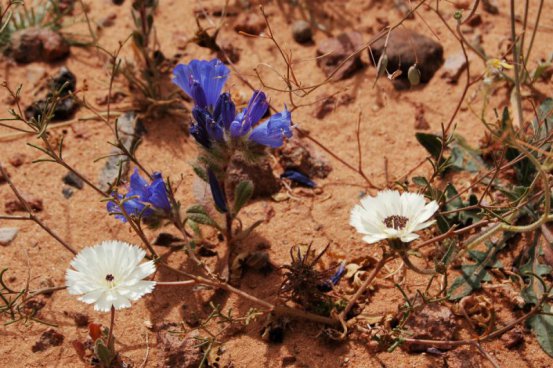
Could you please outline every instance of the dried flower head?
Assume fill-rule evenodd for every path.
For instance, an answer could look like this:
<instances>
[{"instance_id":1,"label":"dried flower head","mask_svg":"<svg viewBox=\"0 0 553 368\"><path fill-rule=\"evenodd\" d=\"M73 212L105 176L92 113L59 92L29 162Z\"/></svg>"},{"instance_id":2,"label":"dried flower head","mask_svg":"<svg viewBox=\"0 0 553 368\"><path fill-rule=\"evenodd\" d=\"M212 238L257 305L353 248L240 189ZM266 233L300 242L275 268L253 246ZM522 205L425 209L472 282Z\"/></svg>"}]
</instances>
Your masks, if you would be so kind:
<instances>
[{"instance_id":1,"label":"dried flower head","mask_svg":"<svg viewBox=\"0 0 553 368\"><path fill-rule=\"evenodd\" d=\"M91 247L86 248L79 252L71 262L71 268L66 271L66 282L70 295L80 295L79 300L88 304L94 304L94 309L98 311L107 312L113 307L117 309L127 308L131 306L131 301L135 301L154 290L155 281L148 281L143 279L155 272L155 267L153 261L141 263L145 255L145 251L138 247L121 241L110 240Z\"/></svg>"},{"instance_id":2,"label":"dried flower head","mask_svg":"<svg viewBox=\"0 0 553 368\"><path fill-rule=\"evenodd\" d=\"M355 206L352 210L351 214L350 223L359 233L364 234L363 240L368 243L374 243L386 239L399 239L403 242L409 242L416 239L420 236L416 232L433 224L436 220L429 220L438 209L438 205L434 200L426 205L424 196L414 193L403 193L401 194L397 191L385 190L378 193L375 197L367 196L362 199L360 204Z\"/></svg>"}]
</instances>

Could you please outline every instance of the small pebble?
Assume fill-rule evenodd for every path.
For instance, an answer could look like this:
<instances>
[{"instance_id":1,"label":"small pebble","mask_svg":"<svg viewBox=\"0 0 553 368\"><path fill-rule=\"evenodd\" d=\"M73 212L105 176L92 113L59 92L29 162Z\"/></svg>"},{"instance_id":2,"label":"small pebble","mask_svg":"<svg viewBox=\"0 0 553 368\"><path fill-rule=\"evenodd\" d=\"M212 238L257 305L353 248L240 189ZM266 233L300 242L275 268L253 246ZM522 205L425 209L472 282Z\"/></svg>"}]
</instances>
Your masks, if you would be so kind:
<instances>
[{"instance_id":1,"label":"small pebble","mask_svg":"<svg viewBox=\"0 0 553 368\"><path fill-rule=\"evenodd\" d=\"M1 245L5 246L10 244L15 238L18 232L18 228L0 228L0 245Z\"/></svg>"},{"instance_id":2,"label":"small pebble","mask_svg":"<svg viewBox=\"0 0 553 368\"><path fill-rule=\"evenodd\" d=\"M312 41L312 30L310 25L307 21L303 20L296 20L292 25L292 34L295 41L301 44L307 43Z\"/></svg>"}]
</instances>

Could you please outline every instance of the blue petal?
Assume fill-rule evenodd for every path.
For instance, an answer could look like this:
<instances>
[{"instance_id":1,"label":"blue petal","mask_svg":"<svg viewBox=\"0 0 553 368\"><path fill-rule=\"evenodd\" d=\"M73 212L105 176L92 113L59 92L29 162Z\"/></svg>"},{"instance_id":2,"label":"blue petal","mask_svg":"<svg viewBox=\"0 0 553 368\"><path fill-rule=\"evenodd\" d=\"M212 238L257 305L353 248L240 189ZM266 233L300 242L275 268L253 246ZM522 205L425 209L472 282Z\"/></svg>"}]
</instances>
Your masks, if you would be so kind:
<instances>
[{"instance_id":1,"label":"blue petal","mask_svg":"<svg viewBox=\"0 0 553 368\"><path fill-rule=\"evenodd\" d=\"M345 273L346 269L345 268L345 262L341 262L337 270L333 276L331 276L330 280L334 286L335 285L340 281L340 280Z\"/></svg>"},{"instance_id":2,"label":"blue petal","mask_svg":"<svg viewBox=\"0 0 553 368\"><path fill-rule=\"evenodd\" d=\"M205 92L203 88L198 81L193 81L191 84L191 93L192 97L195 102L196 105L202 108L207 108L207 100Z\"/></svg>"},{"instance_id":3,"label":"blue petal","mask_svg":"<svg viewBox=\"0 0 553 368\"><path fill-rule=\"evenodd\" d=\"M241 137L250 131L253 125L255 125L266 113L269 105L266 99L266 95L260 91L255 91L250 99L246 108L240 113L236 117L232 123L230 128L232 137Z\"/></svg>"},{"instance_id":4,"label":"blue petal","mask_svg":"<svg viewBox=\"0 0 553 368\"><path fill-rule=\"evenodd\" d=\"M296 170L288 169L281 176L281 178L286 178L291 180L295 182L311 188L314 188L316 185L316 183L312 181L309 177Z\"/></svg>"},{"instance_id":5,"label":"blue petal","mask_svg":"<svg viewBox=\"0 0 553 368\"><path fill-rule=\"evenodd\" d=\"M160 173L154 173L153 176L154 180L148 189L148 194L149 194L147 202L154 206L157 209L163 210L165 212L170 212L171 206L167 194L165 183Z\"/></svg>"},{"instance_id":6,"label":"blue petal","mask_svg":"<svg viewBox=\"0 0 553 368\"><path fill-rule=\"evenodd\" d=\"M279 113L273 115L265 122L257 126L253 129L249 139L259 144L275 148L282 146L284 142L284 137L290 138L292 136L291 125L291 114L285 107L285 110Z\"/></svg>"},{"instance_id":7,"label":"blue petal","mask_svg":"<svg viewBox=\"0 0 553 368\"><path fill-rule=\"evenodd\" d=\"M189 131L189 132L196 140L196 141L206 148L210 148L211 146L211 142L210 142L208 133L204 126L200 126L198 123L194 123L190 126Z\"/></svg>"},{"instance_id":8,"label":"blue petal","mask_svg":"<svg viewBox=\"0 0 553 368\"><path fill-rule=\"evenodd\" d=\"M215 104L222 90L230 72L227 66L217 59L210 60L212 61L200 60L193 60L188 64L180 64L175 67L173 71L174 76L173 81L176 84L185 92L194 99L196 103L202 107L213 107ZM204 101L199 101L195 99L200 96L197 91L193 93L192 88L193 82L197 82L203 91Z\"/></svg>"},{"instance_id":9,"label":"blue petal","mask_svg":"<svg viewBox=\"0 0 553 368\"><path fill-rule=\"evenodd\" d=\"M234 119L236 114L236 110L235 105L232 100L230 95L228 92L220 95L215 106L214 113L213 115L216 121L221 123L225 130L229 131L230 126Z\"/></svg>"},{"instance_id":10,"label":"blue petal","mask_svg":"<svg viewBox=\"0 0 553 368\"><path fill-rule=\"evenodd\" d=\"M140 176L138 169L139 168L135 168L134 172L131 176L130 180L129 195L132 193L133 196L138 196L141 201L148 195L147 192L148 182Z\"/></svg>"},{"instance_id":11,"label":"blue petal","mask_svg":"<svg viewBox=\"0 0 553 368\"><path fill-rule=\"evenodd\" d=\"M204 127L208 135L209 139L218 141L222 141L224 138L224 131L221 123L215 121L210 113L205 110L200 108L196 106L193 108L192 113L194 118L199 125Z\"/></svg>"},{"instance_id":12,"label":"blue petal","mask_svg":"<svg viewBox=\"0 0 553 368\"><path fill-rule=\"evenodd\" d=\"M226 202L226 197L224 191L221 187L216 177L211 168L208 168L207 171L209 183L212 194L213 199L215 203L217 209L221 212L226 213L228 210Z\"/></svg>"},{"instance_id":13,"label":"blue petal","mask_svg":"<svg viewBox=\"0 0 553 368\"><path fill-rule=\"evenodd\" d=\"M266 95L260 91L255 91L252 96L246 108L244 119L246 122L247 130L248 130L263 118L268 109L269 105L266 99Z\"/></svg>"}]
</instances>

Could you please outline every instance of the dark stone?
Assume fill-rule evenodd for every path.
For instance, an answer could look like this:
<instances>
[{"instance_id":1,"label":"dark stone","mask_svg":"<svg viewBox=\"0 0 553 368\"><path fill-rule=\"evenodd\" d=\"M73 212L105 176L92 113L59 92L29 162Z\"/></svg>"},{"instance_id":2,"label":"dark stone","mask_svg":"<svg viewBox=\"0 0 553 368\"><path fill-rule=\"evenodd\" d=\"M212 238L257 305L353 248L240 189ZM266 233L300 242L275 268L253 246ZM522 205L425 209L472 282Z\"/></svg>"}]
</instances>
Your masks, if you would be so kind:
<instances>
[{"instance_id":1,"label":"dark stone","mask_svg":"<svg viewBox=\"0 0 553 368\"><path fill-rule=\"evenodd\" d=\"M11 198L6 201L4 207L5 207L5 211L9 214L19 211L26 211L25 206L20 202L18 198ZM39 212L43 210L43 203L41 199L37 197L31 196L22 196L27 202L31 209L35 212Z\"/></svg>"},{"instance_id":2,"label":"dark stone","mask_svg":"<svg viewBox=\"0 0 553 368\"><path fill-rule=\"evenodd\" d=\"M517 326L505 333L501 336L501 340L506 348L511 350L516 348L520 346L524 343L524 334L520 326Z\"/></svg>"},{"instance_id":3,"label":"dark stone","mask_svg":"<svg viewBox=\"0 0 553 368\"><path fill-rule=\"evenodd\" d=\"M388 59L387 69L390 74L397 70L401 70L401 75L396 79L393 82L396 89L402 89L409 88L408 74L408 70L412 65L416 64L420 72L420 83L428 83L443 63L443 47L439 43L428 37L411 30L401 28L393 30L390 35L386 52ZM369 51L369 57L375 66L384 50L386 36L376 41Z\"/></svg>"},{"instance_id":4,"label":"dark stone","mask_svg":"<svg viewBox=\"0 0 553 368\"><path fill-rule=\"evenodd\" d=\"M73 172L71 171L63 177L63 182L68 185L69 185L78 189L82 189L84 187L84 183L82 179Z\"/></svg>"},{"instance_id":5,"label":"dark stone","mask_svg":"<svg viewBox=\"0 0 553 368\"><path fill-rule=\"evenodd\" d=\"M119 6L123 4L125 0L112 0L112 3L115 5Z\"/></svg>"},{"instance_id":6,"label":"dark stone","mask_svg":"<svg viewBox=\"0 0 553 368\"><path fill-rule=\"evenodd\" d=\"M344 79L352 75L363 67L359 53L346 61L345 60L349 57L358 49L363 45L362 35L357 32L345 32L333 38L329 38L320 42L317 51L317 64L327 76L330 76L343 61L344 63L333 75L333 79L337 80Z\"/></svg>"},{"instance_id":7,"label":"dark stone","mask_svg":"<svg viewBox=\"0 0 553 368\"><path fill-rule=\"evenodd\" d=\"M234 30L237 32L242 32L253 35L258 35L262 33L265 29L266 25L264 18L260 15L256 13L242 12L236 19L234 26Z\"/></svg>"},{"instance_id":8,"label":"dark stone","mask_svg":"<svg viewBox=\"0 0 553 368\"><path fill-rule=\"evenodd\" d=\"M25 115L27 119L39 119L47 109L54 94L58 95L59 97L50 121L63 121L72 118L75 112L78 107L77 103L71 94L76 88L76 78L74 74L65 67L62 67L56 76L49 81L48 85L49 91L45 99L40 99L34 102L25 109Z\"/></svg>"},{"instance_id":9,"label":"dark stone","mask_svg":"<svg viewBox=\"0 0 553 368\"><path fill-rule=\"evenodd\" d=\"M499 10L494 0L482 0L482 5L484 10L489 13L494 15L499 14Z\"/></svg>"},{"instance_id":10,"label":"dark stone","mask_svg":"<svg viewBox=\"0 0 553 368\"><path fill-rule=\"evenodd\" d=\"M89 316L85 314L79 313L74 313L73 318L76 326L82 328L87 327L89 324Z\"/></svg>"},{"instance_id":11,"label":"dark stone","mask_svg":"<svg viewBox=\"0 0 553 368\"><path fill-rule=\"evenodd\" d=\"M478 26L482 24L482 19L480 15L481 14L474 14L467 22L468 25L472 27L474 27Z\"/></svg>"},{"instance_id":12,"label":"dark stone","mask_svg":"<svg viewBox=\"0 0 553 368\"><path fill-rule=\"evenodd\" d=\"M32 347L32 351L34 353L43 351L52 346L60 346L64 340L64 336L58 332L53 329L49 329L42 334L39 340Z\"/></svg>"},{"instance_id":13,"label":"dark stone","mask_svg":"<svg viewBox=\"0 0 553 368\"><path fill-rule=\"evenodd\" d=\"M61 67L58 73L55 77L51 79L48 85L51 92L58 91L61 96L65 96L76 90L76 77L69 69L65 67Z\"/></svg>"},{"instance_id":14,"label":"dark stone","mask_svg":"<svg viewBox=\"0 0 553 368\"><path fill-rule=\"evenodd\" d=\"M292 25L292 35L295 41L301 44L308 43L312 41L312 35L313 37L311 26L307 21L303 20L296 20Z\"/></svg>"},{"instance_id":15,"label":"dark stone","mask_svg":"<svg viewBox=\"0 0 553 368\"><path fill-rule=\"evenodd\" d=\"M9 162L12 166L17 167L21 166L25 161L26 157L24 154L20 153L16 153L16 154L11 157L10 156Z\"/></svg>"},{"instance_id":16,"label":"dark stone","mask_svg":"<svg viewBox=\"0 0 553 368\"><path fill-rule=\"evenodd\" d=\"M327 160L309 144L299 138L295 137L287 142L281 150L281 153L279 157L280 163L285 170L291 169L300 171L310 177L326 178L332 170L332 168Z\"/></svg>"},{"instance_id":17,"label":"dark stone","mask_svg":"<svg viewBox=\"0 0 553 368\"><path fill-rule=\"evenodd\" d=\"M74 193L73 189L72 189L69 187L65 187L62 189L62 193L64 197L64 198L68 199L72 197Z\"/></svg>"},{"instance_id":18,"label":"dark stone","mask_svg":"<svg viewBox=\"0 0 553 368\"><path fill-rule=\"evenodd\" d=\"M28 63L36 61L41 61L52 62L57 61L68 56L70 51L69 43L58 33L49 28L40 28L32 27L19 30L13 33L11 39L10 48L11 54L16 61L20 63Z\"/></svg>"},{"instance_id":19,"label":"dark stone","mask_svg":"<svg viewBox=\"0 0 553 368\"><path fill-rule=\"evenodd\" d=\"M169 233L161 232L163 233L159 233L153 243L154 245L167 246L168 246L175 242L182 242L182 239L179 238Z\"/></svg>"},{"instance_id":20,"label":"dark stone","mask_svg":"<svg viewBox=\"0 0 553 368\"><path fill-rule=\"evenodd\" d=\"M227 56L231 63L237 63L240 59L240 53L241 49L231 42L227 40L223 40L218 42L219 50L217 53L219 59L223 61L224 63L228 64Z\"/></svg>"},{"instance_id":21,"label":"dark stone","mask_svg":"<svg viewBox=\"0 0 553 368\"><path fill-rule=\"evenodd\" d=\"M231 160L228 166L226 173L225 191L228 195L233 196L235 188L241 181L250 180L254 183L254 191L253 198L259 198L268 197L280 190L280 186L278 178L274 176L269 160L265 158L262 158L254 162L248 160L239 155L235 155Z\"/></svg>"}]
</instances>

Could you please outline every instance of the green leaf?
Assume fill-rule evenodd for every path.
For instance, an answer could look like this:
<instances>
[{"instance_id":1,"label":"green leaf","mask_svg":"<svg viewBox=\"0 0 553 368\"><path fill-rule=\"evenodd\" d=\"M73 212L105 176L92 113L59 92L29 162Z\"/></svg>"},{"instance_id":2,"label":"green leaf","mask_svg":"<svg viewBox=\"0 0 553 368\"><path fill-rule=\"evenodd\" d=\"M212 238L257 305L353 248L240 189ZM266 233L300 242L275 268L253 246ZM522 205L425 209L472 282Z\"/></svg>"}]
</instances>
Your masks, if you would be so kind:
<instances>
[{"instance_id":1,"label":"green leaf","mask_svg":"<svg viewBox=\"0 0 553 368\"><path fill-rule=\"evenodd\" d=\"M553 316L551 315L539 314L532 317L527 321L537 339L541 347L549 356L553 357ZM548 313L552 313L553 309L550 304L545 304L543 307L543 312Z\"/></svg>"},{"instance_id":2,"label":"green leaf","mask_svg":"<svg viewBox=\"0 0 553 368\"><path fill-rule=\"evenodd\" d=\"M214 227L220 229L219 225L213 220L202 205L193 205L187 209L186 213L188 218L189 219L199 224L202 224Z\"/></svg>"},{"instance_id":3,"label":"green leaf","mask_svg":"<svg viewBox=\"0 0 553 368\"><path fill-rule=\"evenodd\" d=\"M252 181L248 180L246 181L242 181L235 187L234 200L234 215L238 214L241 209L251 198L253 194L254 189L254 185Z\"/></svg>"},{"instance_id":4,"label":"green leaf","mask_svg":"<svg viewBox=\"0 0 553 368\"><path fill-rule=\"evenodd\" d=\"M94 350L95 354L102 364L103 367L109 368L114 358L114 354L105 346L103 340L99 338L96 342Z\"/></svg>"},{"instance_id":5,"label":"green leaf","mask_svg":"<svg viewBox=\"0 0 553 368\"><path fill-rule=\"evenodd\" d=\"M203 180L204 182L208 182L208 177L205 169L202 167L198 165L193 165L193 169L197 176Z\"/></svg>"},{"instance_id":6,"label":"green leaf","mask_svg":"<svg viewBox=\"0 0 553 368\"><path fill-rule=\"evenodd\" d=\"M491 281L491 277L487 270L490 268L497 268L502 267L502 264L496 260L497 251L502 248L505 244L507 237L503 237L497 244L487 243L488 250L487 252L475 251L469 251L469 256L476 261L476 264L466 265L461 266L462 275L454 280L449 290L449 300L458 300L470 294L475 290L481 289L481 283Z\"/></svg>"},{"instance_id":7,"label":"green leaf","mask_svg":"<svg viewBox=\"0 0 553 368\"><path fill-rule=\"evenodd\" d=\"M450 164L452 169L461 170L465 170L471 172L477 172L481 170L487 168L481 156L480 150L475 149L470 146L463 137L456 135L455 140L451 146L451 160Z\"/></svg>"},{"instance_id":8,"label":"green leaf","mask_svg":"<svg viewBox=\"0 0 553 368\"><path fill-rule=\"evenodd\" d=\"M437 160L439 156L442 149L442 142L440 138L436 135L427 133L423 133L419 132L420 133L416 133L416 138L419 143L424 147L433 158Z\"/></svg>"}]
</instances>

